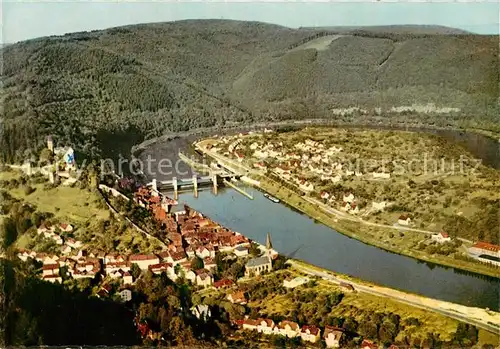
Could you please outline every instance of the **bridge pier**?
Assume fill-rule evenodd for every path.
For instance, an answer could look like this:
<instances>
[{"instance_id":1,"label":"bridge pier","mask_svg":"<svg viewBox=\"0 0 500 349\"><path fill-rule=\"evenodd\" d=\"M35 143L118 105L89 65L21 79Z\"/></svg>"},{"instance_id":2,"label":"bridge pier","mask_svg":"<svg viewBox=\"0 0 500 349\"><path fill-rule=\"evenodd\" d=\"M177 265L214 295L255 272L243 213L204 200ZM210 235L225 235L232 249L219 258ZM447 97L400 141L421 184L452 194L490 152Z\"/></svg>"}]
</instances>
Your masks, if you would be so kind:
<instances>
[{"instance_id":1,"label":"bridge pier","mask_svg":"<svg viewBox=\"0 0 500 349\"><path fill-rule=\"evenodd\" d=\"M217 194L218 185L217 180L217 176L214 172L213 174L212 172L211 177L213 185L213 192L216 196Z\"/></svg>"},{"instance_id":2,"label":"bridge pier","mask_svg":"<svg viewBox=\"0 0 500 349\"><path fill-rule=\"evenodd\" d=\"M172 183L174 192L174 200L177 200L178 198L178 186L177 177L173 177L172 179Z\"/></svg>"},{"instance_id":3,"label":"bridge pier","mask_svg":"<svg viewBox=\"0 0 500 349\"><path fill-rule=\"evenodd\" d=\"M158 192L157 181L155 178L152 181L152 190L151 195L154 196L158 196Z\"/></svg>"},{"instance_id":4,"label":"bridge pier","mask_svg":"<svg viewBox=\"0 0 500 349\"><path fill-rule=\"evenodd\" d=\"M194 190L194 197L197 198L198 196L198 187L197 176L195 175L194 174L192 178Z\"/></svg>"}]
</instances>

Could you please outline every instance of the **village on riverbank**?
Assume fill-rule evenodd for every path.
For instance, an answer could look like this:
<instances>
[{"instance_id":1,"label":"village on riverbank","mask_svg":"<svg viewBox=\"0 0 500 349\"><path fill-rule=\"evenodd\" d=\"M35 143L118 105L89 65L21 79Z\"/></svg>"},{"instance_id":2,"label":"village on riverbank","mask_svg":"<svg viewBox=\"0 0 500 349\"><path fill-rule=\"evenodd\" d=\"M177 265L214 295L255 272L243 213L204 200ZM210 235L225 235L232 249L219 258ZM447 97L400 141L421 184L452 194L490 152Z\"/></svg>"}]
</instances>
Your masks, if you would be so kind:
<instances>
[{"instance_id":1,"label":"village on riverbank","mask_svg":"<svg viewBox=\"0 0 500 349\"><path fill-rule=\"evenodd\" d=\"M408 132L314 128L308 128L299 131L287 132L252 132L203 140L195 144L199 150L242 173L254 178L262 189L338 230L367 243L416 258L494 276L498 275L500 263L500 248L495 231L499 202L498 172L476 164L474 159L463 150L454 148L436 137Z\"/></svg>"},{"instance_id":2,"label":"village on riverbank","mask_svg":"<svg viewBox=\"0 0 500 349\"><path fill-rule=\"evenodd\" d=\"M142 299L141 292L144 283L164 277L178 285L187 285L192 291L189 313L200 321L208 321L215 316L215 306L225 308L230 314L227 320L232 332L227 337L239 343L262 341L278 345L307 343L332 347L354 346L364 348L372 348L390 345L394 348L412 343L435 343L437 336L428 336L436 322L442 323L439 341L453 341L458 322L438 313L429 314L425 311L387 299L360 293L348 282L332 283L326 279L305 273L301 268L288 268L285 258L272 249L271 233L264 247L259 245L239 233L229 230L189 207L127 179L114 179L93 189L88 186L95 182L91 174L80 181L81 189L73 185L62 187L46 181L40 173L28 177L9 170L1 176L4 186L12 189L13 197L5 196L6 207L2 207L3 215L15 207L36 216L36 208L53 210L53 215L40 214L18 239L17 257L24 262L36 261L40 279L59 285L88 285L93 296L102 299L112 299L131 307ZM154 320L139 308L135 308L135 322L138 333L147 341L161 343L165 334ZM101 195L100 199L79 198L80 193L93 191ZM62 216L58 201L64 191L66 207ZM377 302L383 302L388 312L378 310ZM104 222L94 225L90 222L98 217ZM377 318L370 318L369 313L378 313ZM72 208L74 198L79 209ZM107 217L114 217L111 223L106 223ZM33 191L22 190L29 185ZM26 206L20 200L34 204ZM101 213L102 209L109 211L108 215ZM116 227L111 235L110 227Z\"/></svg>"}]
</instances>

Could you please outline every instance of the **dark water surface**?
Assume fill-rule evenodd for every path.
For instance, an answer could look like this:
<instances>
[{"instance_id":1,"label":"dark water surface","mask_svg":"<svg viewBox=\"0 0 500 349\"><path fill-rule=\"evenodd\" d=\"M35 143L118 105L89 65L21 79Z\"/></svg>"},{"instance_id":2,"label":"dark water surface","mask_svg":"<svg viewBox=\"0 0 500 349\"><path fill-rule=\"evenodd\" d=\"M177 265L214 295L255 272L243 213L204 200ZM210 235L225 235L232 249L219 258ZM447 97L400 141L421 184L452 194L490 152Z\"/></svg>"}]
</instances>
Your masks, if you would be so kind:
<instances>
[{"instance_id":1,"label":"dark water surface","mask_svg":"<svg viewBox=\"0 0 500 349\"><path fill-rule=\"evenodd\" d=\"M375 129L398 130L405 130L419 133L431 133L442 137L447 140L459 145L460 145L468 151L475 157L482 160L482 164L496 169L500 169L500 140L497 140L478 133L453 130L439 129L411 128L380 126L367 126L367 128Z\"/></svg>"},{"instance_id":2,"label":"dark water surface","mask_svg":"<svg viewBox=\"0 0 500 349\"><path fill-rule=\"evenodd\" d=\"M264 244L267 232L271 233L273 247L281 253L333 271L346 274L382 285L438 299L466 305L499 310L500 279L497 279L421 262L411 258L391 253L347 237L326 226L315 222L307 216L299 213L282 204L276 204L263 197L262 193L250 188L246 188L255 195L252 201L231 189L222 189L216 197L208 190L201 191L198 199L194 198L192 191L179 194L179 200L208 216L219 223L252 239Z\"/></svg>"}]
</instances>

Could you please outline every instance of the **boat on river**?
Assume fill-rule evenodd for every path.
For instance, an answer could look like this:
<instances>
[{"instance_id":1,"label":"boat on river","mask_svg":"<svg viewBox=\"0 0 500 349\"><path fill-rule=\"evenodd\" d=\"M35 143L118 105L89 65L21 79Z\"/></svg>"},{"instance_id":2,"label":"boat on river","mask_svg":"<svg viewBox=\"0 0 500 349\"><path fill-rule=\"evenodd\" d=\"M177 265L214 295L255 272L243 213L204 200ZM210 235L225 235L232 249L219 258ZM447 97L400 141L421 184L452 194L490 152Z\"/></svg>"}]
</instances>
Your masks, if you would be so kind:
<instances>
[{"instance_id":1,"label":"boat on river","mask_svg":"<svg viewBox=\"0 0 500 349\"><path fill-rule=\"evenodd\" d=\"M275 203L279 203L280 201L279 199L270 195L266 193L265 192L264 197L265 197L271 201Z\"/></svg>"}]
</instances>

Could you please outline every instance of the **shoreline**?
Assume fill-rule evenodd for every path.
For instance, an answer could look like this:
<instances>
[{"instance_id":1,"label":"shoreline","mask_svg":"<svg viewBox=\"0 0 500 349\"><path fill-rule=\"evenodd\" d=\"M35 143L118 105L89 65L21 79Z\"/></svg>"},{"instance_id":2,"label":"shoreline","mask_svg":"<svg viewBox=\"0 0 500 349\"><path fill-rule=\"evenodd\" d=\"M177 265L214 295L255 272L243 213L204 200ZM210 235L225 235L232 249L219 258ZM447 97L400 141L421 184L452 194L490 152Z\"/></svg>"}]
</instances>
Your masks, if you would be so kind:
<instances>
[{"instance_id":1,"label":"shoreline","mask_svg":"<svg viewBox=\"0 0 500 349\"><path fill-rule=\"evenodd\" d=\"M495 131L469 127L463 128L456 126L439 126L427 124L398 124L369 122L367 123L360 123L355 120L351 122L342 122L337 120L325 119L314 119L294 120L293 119L275 122L271 121L267 122L264 121L246 124L230 125L220 127L198 128L186 131L165 134L161 136L145 140L138 144L133 145L130 150L131 155L137 156L146 149L161 142L167 142L173 139L185 137L195 137L212 136L215 134L229 134L233 132L240 132L256 130L261 130L265 128L288 127L304 128L309 127L358 128L381 129L428 133L434 131L464 132L481 136L493 141L500 142L500 133ZM492 164L487 167L496 168Z\"/></svg>"},{"instance_id":2,"label":"shoreline","mask_svg":"<svg viewBox=\"0 0 500 349\"><path fill-rule=\"evenodd\" d=\"M367 245L382 249L384 251L412 258L423 263L430 263L444 267L451 268L484 276L500 279L498 273L493 270L489 271L479 270L473 267L458 265L445 261L431 259L427 259L417 254L410 254L398 249L391 249L382 244L377 244L375 240L367 239L346 227L339 227L338 224L334 224L325 220L324 218L312 215L303 208L306 205L311 205L310 203L303 199L296 193L294 193L303 204L302 207L291 202L286 196L281 194L276 190L270 190L269 186L265 188L261 185L270 181L275 182L266 177L257 179L262 183L258 188L260 190L279 199L287 205L326 226L334 230L338 233L361 242ZM325 212L321 211L322 215L327 215ZM339 223L342 219L338 219Z\"/></svg>"},{"instance_id":3,"label":"shoreline","mask_svg":"<svg viewBox=\"0 0 500 349\"><path fill-rule=\"evenodd\" d=\"M350 275L341 273L314 265L308 262L298 259L290 258L286 261L290 268L302 274L305 274L322 280L337 287L344 287L349 284L354 289L347 292L358 292L388 299L420 309L434 312L459 321L471 324L491 333L496 334L500 329L500 313L496 310L491 310L487 308L474 307L428 297L416 293L412 293L404 290L389 287L372 282L363 280ZM201 211L192 209L207 218L218 224L217 220L215 220ZM250 241L257 244L260 249L264 249L264 245L254 240L250 239ZM273 252L279 254L279 252L273 249ZM246 235L235 231L235 233Z\"/></svg>"},{"instance_id":4,"label":"shoreline","mask_svg":"<svg viewBox=\"0 0 500 349\"><path fill-rule=\"evenodd\" d=\"M248 173L245 175L260 183L254 187L279 199L288 205L339 233L368 245L378 248L388 252L412 258L423 263L430 263L441 266L492 278L496 279L500 279L498 270L485 266L483 267L471 266L470 262L464 261L456 263L441 259L432 258L426 258L416 253L411 253L395 248L390 248L379 243L375 240L364 237L363 234L358 234L349 227L345 227L346 221L336 217L332 217L326 212L315 207L308 201L303 199L301 195L290 189L281 186L272 179L261 173ZM231 171L236 172L246 172L250 171L244 164L235 164L233 160L224 157L219 154L215 155L200 145L205 140L197 142L195 148L201 151L206 155L216 160L222 160ZM292 203L289 198L293 196L299 203ZM284 190L288 192L288 197L281 193L280 190ZM363 226L359 223L353 222L359 228ZM309 210L305 209L309 206Z\"/></svg>"},{"instance_id":5,"label":"shoreline","mask_svg":"<svg viewBox=\"0 0 500 349\"><path fill-rule=\"evenodd\" d=\"M471 324L491 333L496 334L500 329L500 313L496 310L491 310L487 308L474 307L428 297L423 295L381 285L370 281L366 281L347 274L339 273L335 271L320 267L299 259L288 258L287 263L291 268L297 272L311 276L322 280L337 287L343 288L347 285L353 287L352 291L345 292L358 292L388 299L420 309L434 312L459 321ZM191 209L216 223L223 226L208 215L199 210ZM248 239L252 242L257 244L261 250L265 248L263 244L251 239ZM245 236L243 232L234 232ZM279 255L279 252L273 249L272 251Z\"/></svg>"}]
</instances>

